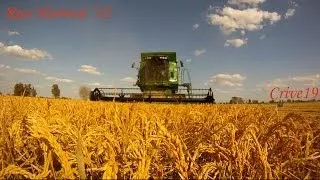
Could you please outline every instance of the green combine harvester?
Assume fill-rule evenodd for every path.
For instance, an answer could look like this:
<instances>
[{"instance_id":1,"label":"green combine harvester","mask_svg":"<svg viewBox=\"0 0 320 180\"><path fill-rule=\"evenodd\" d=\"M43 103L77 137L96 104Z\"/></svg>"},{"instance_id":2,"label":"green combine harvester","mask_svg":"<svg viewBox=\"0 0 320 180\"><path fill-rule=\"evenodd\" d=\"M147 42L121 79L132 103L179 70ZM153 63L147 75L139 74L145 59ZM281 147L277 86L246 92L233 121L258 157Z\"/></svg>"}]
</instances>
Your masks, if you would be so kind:
<instances>
[{"instance_id":1,"label":"green combine harvester","mask_svg":"<svg viewBox=\"0 0 320 180\"><path fill-rule=\"evenodd\" d=\"M176 52L145 52L141 54L140 66L136 67L134 63L131 68L136 68L138 72L137 81L135 85L140 88L96 88L90 92L90 101L99 101L101 100L106 101L132 102L134 101L138 102L142 101L147 102L172 102L203 103L216 103L211 89L192 89L190 76L188 69L185 68L182 61L177 62ZM185 80L185 75L187 75L188 81Z\"/></svg>"}]
</instances>

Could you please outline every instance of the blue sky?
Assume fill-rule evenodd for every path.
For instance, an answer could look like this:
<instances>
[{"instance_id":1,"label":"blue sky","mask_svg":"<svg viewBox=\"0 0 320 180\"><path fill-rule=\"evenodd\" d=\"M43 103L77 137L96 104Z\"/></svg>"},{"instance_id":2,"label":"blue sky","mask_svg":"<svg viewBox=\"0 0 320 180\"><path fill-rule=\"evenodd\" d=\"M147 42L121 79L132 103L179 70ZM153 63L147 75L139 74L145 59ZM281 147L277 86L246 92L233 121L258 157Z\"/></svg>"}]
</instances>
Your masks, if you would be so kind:
<instances>
[{"instance_id":1,"label":"blue sky","mask_svg":"<svg viewBox=\"0 0 320 180\"><path fill-rule=\"evenodd\" d=\"M175 0L149 1L145 0L127 1L114 0L94 2L76 0L62 1L42 1L30 0L26 1L13 0L0 2L0 92L11 93L16 82L32 83L40 96L50 96L51 85L56 82L60 87L62 96L78 98L78 89L82 84L91 87L131 87L136 76L136 70L130 68L132 63L139 60L140 53L144 51L176 51L179 59L187 62L194 88L213 88L217 101L227 101L233 96L240 96L249 99L268 100L270 88L289 86L293 89L317 86L319 81L320 53L320 25L318 21L320 14L318 10L320 2L316 0L212 0L195 1ZM49 7L55 10L61 9L74 10L86 9L88 11L85 19L68 19L64 18L50 19L42 19L37 16L37 8ZM21 10L33 10L31 18L15 20L7 18L6 14L9 7L14 7ZM107 5L112 9L110 18L104 19L95 17L96 12L93 7L101 7L106 9Z\"/></svg>"}]
</instances>

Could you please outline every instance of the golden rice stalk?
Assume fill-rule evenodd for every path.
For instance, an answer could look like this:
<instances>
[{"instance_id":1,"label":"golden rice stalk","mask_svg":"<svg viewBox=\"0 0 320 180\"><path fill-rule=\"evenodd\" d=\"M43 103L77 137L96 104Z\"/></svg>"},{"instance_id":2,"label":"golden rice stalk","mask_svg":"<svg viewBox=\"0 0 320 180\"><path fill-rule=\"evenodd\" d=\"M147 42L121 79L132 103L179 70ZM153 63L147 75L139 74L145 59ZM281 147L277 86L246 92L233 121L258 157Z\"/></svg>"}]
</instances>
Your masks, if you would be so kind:
<instances>
[{"instance_id":1,"label":"golden rice stalk","mask_svg":"<svg viewBox=\"0 0 320 180\"><path fill-rule=\"evenodd\" d=\"M216 163L212 162L211 162L209 163L208 163L203 166L199 175L197 178L200 179L209 179L209 173L210 173L218 168L215 166L217 166ZM215 172L218 173L219 173L219 171Z\"/></svg>"},{"instance_id":2,"label":"golden rice stalk","mask_svg":"<svg viewBox=\"0 0 320 180\"><path fill-rule=\"evenodd\" d=\"M117 179L118 167L117 163L113 161L108 161L110 162L107 162L103 168L104 171L102 179Z\"/></svg>"},{"instance_id":3,"label":"golden rice stalk","mask_svg":"<svg viewBox=\"0 0 320 180\"><path fill-rule=\"evenodd\" d=\"M268 154L267 151L267 147L266 145L263 149L262 147L260 143L259 143L257 138L253 132L251 132L251 134L255 143L256 147L258 151L258 154L260 158L262 164L264 168L264 172L263 177L265 179L270 179L274 178L272 176L272 171L269 163L267 159Z\"/></svg>"},{"instance_id":4,"label":"golden rice stalk","mask_svg":"<svg viewBox=\"0 0 320 180\"><path fill-rule=\"evenodd\" d=\"M133 179L148 179L149 177L149 171L151 162L151 158L150 155L147 154L148 151L147 150L148 148L143 144L141 148L141 144L139 144L137 143L136 147L134 147L132 154L133 158L138 160L137 170L134 174Z\"/></svg>"},{"instance_id":5,"label":"golden rice stalk","mask_svg":"<svg viewBox=\"0 0 320 180\"><path fill-rule=\"evenodd\" d=\"M2 167L4 167L13 163L14 161L14 144L9 132L8 127L9 122L6 120L5 119L6 106L3 106L3 108L0 115L1 119L0 125L1 137L1 142L0 147L3 148L1 152L0 160L2 160Z\"/></svg>"},{"instance_id":6,"label":"golden rice stalk","mask_svg":"<svg viewBox=\"0 0 320 180\"><path fill-rule=\"evenodd\" d=\"M29 120L31 125L29 128L31 132L32 136L32 137L37 138L44 142L47 146L53 149L54 149L55 154L57 155L60 162L64 171L63 172L63 178L74 178L74 176L73 172L71 168L71 164L68 162L69 156L66 152L64 152L61 146L57 141L56 137L52 134L50 132L48 126L46 122L43 118L39 117L37 118L30 116L29 115L28 120L28 122Z\"/></svg>"},{"instance_id":7,"label":"golden rice stalk","mask_svg":"<svg viewBox=\"0 0 320 180\"><path fill-rule=\"evenodd\" d=\"M168 132L168 131L162 124L158 123L157 122L157 126L159 127L159 137L163 136L162 137L165 141L164 145L168 147L170 149L169 152L174 157L175 161L175 165L178 171L181 178L184 179L188 179L188 171L189 167L188 164L190 164L186 162L187 159L185 158L184 151L183 151L186 147L180 139L176 136Z\"/></svg>"},{"instance_id":8,"label":"golden rice stalk","mask_svg":"<svg viewBox=\"0 0 320 180\"><path fill-rule=\"evenodd\" d=\"M107 146L108 151L109 155L109 159L110 158L106 164L102 168L104 172L102 178L105 179L117 179L118 167L118 165L115 158L116 158L116 154L113 148L109 142L105 142L105 143Z\"/></svg>"},{"instance_id":9,"label":"golden rice stalk","mask_svg":"<svg viewBox=\"0 0 320 180\"><path fill-rule=\"evenodd\" d=\"M100 179L146 179L150 177L157 179L188 179L286 179L319 179L320 159L320 136L319 111L320 103L292 103L275 110L273 105L178 105L134 103L107 103L54 99L49 99L24 97L0 96L0 178L13 178L42 179L46 178L63 179L83 178ZM81 131L82 137L77 134L80 126ZM33 117L28 119L23 117Z\"/></svg>"},{"instance_id":10,"label":"golden rice stalk","mask_svg":"<svg viewBox=\"0 0 320 180\"><path fill-rule=\"evenodd\" d=\"M79 172L81 180L82 179L86 179L85 165L84 160L83 150L82 139L80 131L78 131L78 137L76 149L76 156Z\"/></svg>"},{"instance_id":11,"label":"golden rice stalk","mask_svg":"<svg viewBox=\"0 0 320 180\"><path fill-rule=\"evenodd\" d=\"M50 172L49 168L50 164L52 161L52 155L51 150L49 150L47 146L44 144L42 144L42 148L44 152L44 159L45 157L43 171L34 178L37 179L42 179L46 178L49 174Z\"/></svg>"},{"instance_id":12,"label":"golden rice stalk","mask_svg":"<svg viewBox=\"0 0 320 180\"><path fill-rule=\"evenodd\" d=\"M8 175L22 175L26 178L33 179L35 179L35 175L34 175L31 173L27 171L22 168L15 165L10 165L0 171L0 178L2 179L6 179L4 178Z\"/></svg>"}]
</instances>

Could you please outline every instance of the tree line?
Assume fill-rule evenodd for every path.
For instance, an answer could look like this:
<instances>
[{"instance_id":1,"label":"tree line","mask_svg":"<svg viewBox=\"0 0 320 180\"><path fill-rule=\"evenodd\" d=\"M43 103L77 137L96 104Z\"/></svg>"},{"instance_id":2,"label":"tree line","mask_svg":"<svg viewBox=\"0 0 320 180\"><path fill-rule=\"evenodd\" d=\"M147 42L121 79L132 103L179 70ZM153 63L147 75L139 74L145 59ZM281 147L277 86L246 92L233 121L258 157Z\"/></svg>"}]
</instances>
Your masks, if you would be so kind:
<instances>
[{"instance_id":1,"label":"tree line","mask_svg":"<svg viewBox=\"0 0 320 180\"><path fill-rule=\"evenodd\" d=\"M34 97L35 97L37 96L37 92L35 88L30 84L17 83L16 85L15 83L13 95L16 96ZM59 98L60 96L60 90L58 85L57 84L53 84L52 87L51 92L54 98Z\"/></svg>"},{"instance_id":2,"label":"tree line","mask_svg":"<svg viewBox=\"0 0 320 180\"><path fill-rule=\"evenodd\" d=\"M16 96L35 97L37 96L37 92L35 88L30 84L24 84L20 82L21 83L16 83L14 86L13 95ZM88 100L89 98L91 89L85 86L81 86L79 89L79 94L80 98L84 100ZM54 98L59 98L68 99L65 97L60 97L60 93L61 93L59 86L57 84L53 84L51 89L51 93ZM1 91L0 94L1 95L2 95ZM10 95L9 93L8 95Z\"/></svg>"}]
</instances>

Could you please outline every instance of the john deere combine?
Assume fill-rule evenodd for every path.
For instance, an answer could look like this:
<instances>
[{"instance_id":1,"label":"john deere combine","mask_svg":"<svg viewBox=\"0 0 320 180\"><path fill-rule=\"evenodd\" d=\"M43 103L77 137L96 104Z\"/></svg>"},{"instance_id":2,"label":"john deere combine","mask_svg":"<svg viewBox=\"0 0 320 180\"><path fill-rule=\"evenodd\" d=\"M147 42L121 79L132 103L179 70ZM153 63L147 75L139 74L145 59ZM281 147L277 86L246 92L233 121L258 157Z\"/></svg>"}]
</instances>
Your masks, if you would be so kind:
<instances>
[{"instance_id":1,"label":"john deere combine","mask_svg":"<svg viewBox=\"0 0 320 180\"><path fill-rule=\"evenodd\" d=\"M188 70L184 66L182 61L177 61L176 52L145 52L141 54L140 66L136 67L134 63L131 68L136 68L138 71L137 81L135 85L140 88L95 88L90 94L90 100L95 101L103 100L106 101L112 101L129 102L134 101L157 102L177 102L200 103L216 103L211 89L192 89L190 76ZM185 80L185 74L188 78L188 81Z\"/></svg>"}]
</instances>

